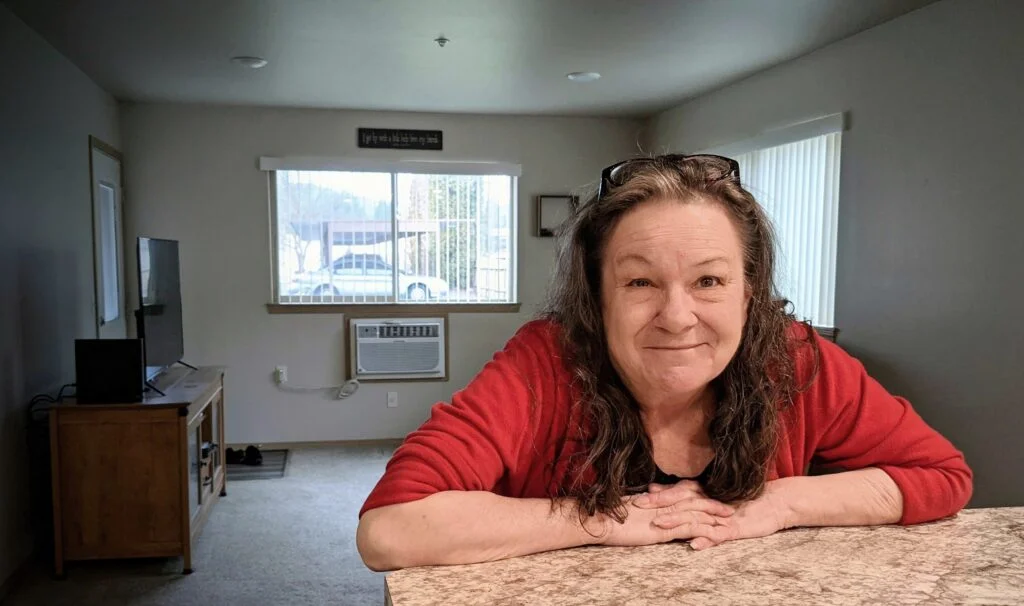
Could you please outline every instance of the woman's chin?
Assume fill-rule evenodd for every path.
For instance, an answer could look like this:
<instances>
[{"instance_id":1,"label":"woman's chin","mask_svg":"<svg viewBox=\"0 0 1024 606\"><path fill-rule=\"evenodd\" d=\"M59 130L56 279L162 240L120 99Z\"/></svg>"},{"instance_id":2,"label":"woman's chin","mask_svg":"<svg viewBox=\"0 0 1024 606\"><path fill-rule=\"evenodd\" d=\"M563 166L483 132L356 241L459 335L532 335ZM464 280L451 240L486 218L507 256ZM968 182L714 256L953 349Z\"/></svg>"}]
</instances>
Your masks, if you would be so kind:
<instances>
[{"instance_id":1,"label":"woman's chin","mask_svg":"<svg viewBox=\"0 0 1024 606\"><path fill-rule=\"evenodd\" d=\"M677 367L665 369L656 373L652 378L651 384L656 385L659 391L671 393L687 393L701 390L707 386L714 377L706 368Z\"/></svg>"}]
</instances>

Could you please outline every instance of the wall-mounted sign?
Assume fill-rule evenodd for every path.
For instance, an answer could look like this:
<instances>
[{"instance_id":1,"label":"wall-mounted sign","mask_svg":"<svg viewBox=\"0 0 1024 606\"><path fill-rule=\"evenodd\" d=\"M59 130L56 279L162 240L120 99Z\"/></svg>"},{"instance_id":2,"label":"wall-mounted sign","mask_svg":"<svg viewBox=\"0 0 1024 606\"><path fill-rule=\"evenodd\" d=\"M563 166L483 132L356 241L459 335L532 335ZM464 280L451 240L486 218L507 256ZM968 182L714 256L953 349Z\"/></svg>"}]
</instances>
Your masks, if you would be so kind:
<instances>
[{"instance_id":1,"label":"wall-mounted sign","mask_svg":"<svg viewBox=\"0 0 1024 606\"><path fill-rule=\"evenodd\" d=\"M358 147L363 148L416 150L443 150L442 130L434 130L393 129L377 128L358 128Z\"/></svg>"}]
</instances>

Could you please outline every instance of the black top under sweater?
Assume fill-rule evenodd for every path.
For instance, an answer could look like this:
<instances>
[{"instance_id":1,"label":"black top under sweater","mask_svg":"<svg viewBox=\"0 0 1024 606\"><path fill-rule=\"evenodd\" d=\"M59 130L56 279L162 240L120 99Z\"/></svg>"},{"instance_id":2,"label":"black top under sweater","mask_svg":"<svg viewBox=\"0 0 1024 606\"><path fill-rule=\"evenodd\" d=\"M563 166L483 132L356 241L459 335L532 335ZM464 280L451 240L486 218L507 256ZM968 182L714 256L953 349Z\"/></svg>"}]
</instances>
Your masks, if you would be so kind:
<instances>
[{"instance_id":1,"label":"black top under sweater","mask_svg":"<svg viewBox=\"0 0 1024 606\"><path fill-rule=\"evenodd\" d=\"M709 464L697 477L691 478L684 478L674 475L665 473L655 465L655 476L653 483L668 485L671 485L687 479L695 480L702 485L706 483L710 475L711 465Z\"/></svg>"}]
</instances>

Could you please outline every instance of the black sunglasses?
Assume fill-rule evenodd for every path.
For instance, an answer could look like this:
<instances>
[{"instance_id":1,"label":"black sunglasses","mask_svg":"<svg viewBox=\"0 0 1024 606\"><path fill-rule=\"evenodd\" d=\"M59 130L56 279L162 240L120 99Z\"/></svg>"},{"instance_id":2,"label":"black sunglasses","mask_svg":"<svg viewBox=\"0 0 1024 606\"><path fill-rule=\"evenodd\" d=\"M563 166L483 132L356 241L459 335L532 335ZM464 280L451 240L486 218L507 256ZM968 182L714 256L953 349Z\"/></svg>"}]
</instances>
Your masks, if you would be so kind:
<instances>
[{"instance_id":1,"label":"black sunglasses","mask_svg":"<svg viewBox=\"0 0 1024 606\"><path fill-rule=\"evenodd\" d=\"M602 172L597 199L602 199L611 189L623 185L624 177L630 173L626 168L630 166L652 162L658 158L635 158L616 163L605 168ZM684 155L680 154L671 154L659 157L660 159L680 164L687 161L695 161L710 160L717 163L722 162L728 164L728 170L712 180L716 181L726 178L734 178L738 183L740 178L740 171L738 162L732 158L711 154Z\"/></svg>"}]
</instances>

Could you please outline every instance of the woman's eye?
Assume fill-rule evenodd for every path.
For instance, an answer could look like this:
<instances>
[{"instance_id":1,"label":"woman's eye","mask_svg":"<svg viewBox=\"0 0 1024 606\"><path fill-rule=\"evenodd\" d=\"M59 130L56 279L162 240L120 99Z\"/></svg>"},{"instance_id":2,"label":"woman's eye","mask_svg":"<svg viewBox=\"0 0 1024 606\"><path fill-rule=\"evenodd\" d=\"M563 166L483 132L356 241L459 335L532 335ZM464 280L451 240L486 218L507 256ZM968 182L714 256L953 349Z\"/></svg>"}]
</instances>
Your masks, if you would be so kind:
<instances>
[{"instance_id":1,"label":"woman's eye","mask_svg":"<svg viewBox=\"0 0 1024 606\"><path fill-rule=\"evenodd\" d=\"M703 276L698 281L698 286L701 288L712 288L719 285L723 284L723 282L720 278L713 276Z\"/></svg>"},{"instance_id":2,"label":"woman's eye","mask_svg":"<svg viewBox=\"0 0 1024 606\"><path fill-rule=\"evenodd\" d=\"M634 279L629 282L628 286L634 287L638 287L642 288L651 286L651 282L646 279Z\"/></svg>"}]
</instances>

